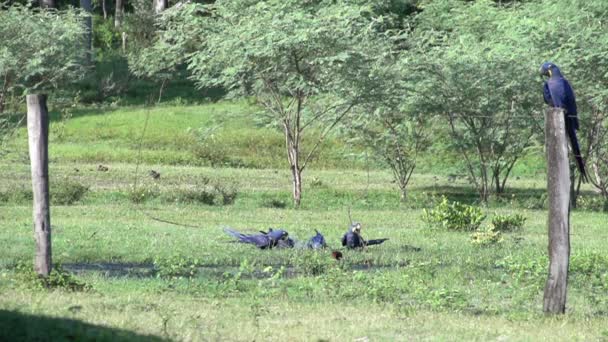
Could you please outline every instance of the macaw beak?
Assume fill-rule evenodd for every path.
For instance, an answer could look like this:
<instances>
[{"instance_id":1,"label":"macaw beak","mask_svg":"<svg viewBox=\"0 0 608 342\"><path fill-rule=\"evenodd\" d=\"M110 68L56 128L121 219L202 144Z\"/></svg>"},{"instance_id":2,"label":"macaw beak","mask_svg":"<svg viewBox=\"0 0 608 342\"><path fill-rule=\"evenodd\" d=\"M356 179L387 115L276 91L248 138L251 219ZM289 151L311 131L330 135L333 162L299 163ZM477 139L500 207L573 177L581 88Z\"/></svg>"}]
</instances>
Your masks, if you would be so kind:
<instances>
[{"instance_id":1,"label":"macaw beak","mask_svg":"<svg viewBox=\"0 0 608 342\"><path fill-rule=\"evenodd\" d=\"M542 76L546 76L551 77L552 75L551 69L549 68L547 68L541 67L539 71L540 75Z\"/></svg>"}]
</instances>

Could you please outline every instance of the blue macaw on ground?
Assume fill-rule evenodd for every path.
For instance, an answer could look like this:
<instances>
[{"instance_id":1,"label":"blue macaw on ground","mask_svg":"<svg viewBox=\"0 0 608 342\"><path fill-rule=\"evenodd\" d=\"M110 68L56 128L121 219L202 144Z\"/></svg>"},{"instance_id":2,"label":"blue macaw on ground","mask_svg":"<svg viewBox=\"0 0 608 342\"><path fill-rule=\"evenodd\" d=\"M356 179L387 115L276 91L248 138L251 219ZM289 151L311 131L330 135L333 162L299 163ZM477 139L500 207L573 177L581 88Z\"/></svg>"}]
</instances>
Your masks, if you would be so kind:
<instances>
[{"instance_id":1,"label":"blue macaw on ground","mask_svg":"<svg viewBox=\"0 0 608 342\"><path fill-rule=\"evenodd\" d=\"M389 239L387 238L378 239L370 240L365 240L361 235L361 229L362 227L360 223L354 221L351 225L348 231L343 236L341 241L343 246L350 248L360 248L368 246L381 244Z\"/></svg>"},{"instance_id":2,"label":"blue macaw on ground","mask_svg":"<svg viewBox=\"0 0 608 342\"><path fill-rule=\"evenodd\" d=\"M307 243L307 247L311 249L319 249L327 247L327 245L324 237L319 231L315 229L316 235L309 239Z\"/></svg>"},{"instance_id":3,"label":"blue macaw on ground","mask_svg":"<svg viewBox=\"0 0 608 342\"><path fill-rule=\"evenodd\" d=\"M576 132L579 128L579 123L577 115L577 109L575 95L573 90L567 79L563 77L559 68L554 64L550 62L545 62L540 69L541 76L549 76L548 80L544 84L543 94L545 103L550 106L563 109L565 116L565 124L566 132L569 138L573 153L583 182L587 182L588 180L583 159L582 158L579 144L577 139Z\"/></svg>"},{"instance_id":4,"label":"blue macaw on ground","mask_svg":"<svg viewBox=\"0 0 608 342\"><path fill-rule=\"evenodd\" d=\"M260 234L244 234L230 228L224 228L224 232L236 238L239 242L244 243L252 244L261 249L282 248L291 248L296 244L288 235L287 231L280 229L273 230L271 227L268 232L260 232Z\"/></svg>"}]
</instances>

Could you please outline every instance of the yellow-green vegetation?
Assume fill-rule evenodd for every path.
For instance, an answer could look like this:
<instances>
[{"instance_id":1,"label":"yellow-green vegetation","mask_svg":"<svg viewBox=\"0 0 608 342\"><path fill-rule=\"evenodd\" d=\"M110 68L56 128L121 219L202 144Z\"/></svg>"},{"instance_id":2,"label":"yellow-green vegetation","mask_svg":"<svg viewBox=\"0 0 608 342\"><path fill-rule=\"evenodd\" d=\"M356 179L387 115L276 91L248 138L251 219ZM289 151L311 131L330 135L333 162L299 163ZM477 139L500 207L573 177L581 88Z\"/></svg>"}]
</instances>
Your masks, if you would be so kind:
<instances>
[{"instance_id":1,"label":"yellow-green vegetation","mask_svg":"<svg viewBox=\"0 0 608 342\"><path fill-rule=\"evenodd\" d=\"M477 208L475 191L463 180L439 174L414 174L407 202L401 202L389 171L340 168L307 170L302 208L295 210L291 206L289 170L283 169L226 168L192 165L174 165L166 159L144 159L138 167L138 141L146 114L144 109L122 109L99 115L80 114L63 124L53 123L51 175L52 213L54 262L62 265L48 284L37 281L28 266L34 250L32 235L29 174L22 131L0 168L4 180L0 186L0 319L0 331L9 331L12 336L39 337L28 327L38 326L54 338L97 338L101 340L147 340L154 338L172 340L349 340L366 337L372 340L434 339L595 340L608 337L605 319L608 296L608 248L606 244L605 213L577 210L572 215L572 262L567 315L560 318L543 317L541 303L548 262L546 255L547 238L543 191L544 179L515 178L507 194L490 202L490 208ZM386 243L360 251L342 250L344 257L339 263L330 257L331 251L285 250L262 251L233 241L221 231L224 226L252 232L282 226L298 241L311 237L318 228L335 250L348 225L348 208L352 208L352 218L363 223L365 238L390 238ZM213 117L201 108L230 108L233 104L220 103L206 106L152 109L143 146L146 151L170 158L191 147L186 142L187 128L202 125ZM453 215L462 214L452 201L463 202L482 227L505 224L501 243L483 243L485 249L470 243L472 233L455 229L437 229L423 219L423 208L447 209ZM100 151L124 150L126 158L91 159L95 145L105 146ZM163 141L162 147L154 150L152 137ZM252 127L255 136L266 129ZM170 224L162 221L181 223L190 227ZM159 121L162 113L168 125ZM224 203L224 195L233 197Z\"/></svg>"}]
</instances>

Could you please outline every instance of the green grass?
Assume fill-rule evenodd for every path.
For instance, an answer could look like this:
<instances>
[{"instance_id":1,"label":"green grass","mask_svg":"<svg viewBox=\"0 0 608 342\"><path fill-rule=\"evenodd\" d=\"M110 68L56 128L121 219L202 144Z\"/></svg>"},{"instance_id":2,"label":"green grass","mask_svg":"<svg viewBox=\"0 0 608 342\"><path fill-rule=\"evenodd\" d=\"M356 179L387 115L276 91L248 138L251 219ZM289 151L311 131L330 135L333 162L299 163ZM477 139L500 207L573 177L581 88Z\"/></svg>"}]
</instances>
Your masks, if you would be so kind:
<instances>
[{"instance_id":1,"label":"green grass","mask_svg":"<svg viewBox=\"0 0 608 342\"><path fill-rule=\"evenodd\" d=\"M68 122L53 121L51 144L51 193L71 200L69 189L88 189L70 205L52 205L53 258L92 289L76 293L65 288L41 289L25 273L33 254L29 171L23 131L14 145L15 152L0 163L0 247L0 339L41 337L35 331L45 331L51 339L148 340L153 336L163 340L352 340L362 338L373 340L599 340L608 339L608 251L605 213L579 210L572 213L572 252L567 315L547 318L542 313L542 293L547 271L546 211L542 209L545 180L531 171L511 180L508 193L483 210L489 215L483 225L488 225L494 213L523 215L526 219L523 230L504 234L504 242L483 248L470 243L470 233L432 229L422 218L422 209L430 207L441 196L473 204L477 197L463 178L451 180L447 171L438 169L413 175L408 202L401 203L390 173L375 166L370 170L345 158L347 146L335 138L328 146L328 157L305 172L303 206L297 211L290 206L290 173L283 166L280 133L254 125L253 108L242 102L183 107L158 107L151 110L141 160L137 153L146 110L141 108L91 109L77 111ZM323 232L332 248L339 249L339 241L348 224L348 208L368 238L388 237L390 241L363 251L343 251L345 257L340 263L330 258L330 251L284 250L260 251L250 246L234 243L221 229L227 227L253 232L270 227L284 227L297 240L307 240L316 228ZM220 116L228 117L213 143L224 148L219 155L257 168L213 167L196 152L200 147L188 127L199 128ZM238 193L233 205L209 205L171 199L185 191L195 191L206 180L236 189ZM156 195L138 204L131 202L134 183ZM162 173L157 181L146 175L150 169ZM97 171L98 164L105 164L109 171ZM168 224L162 220L185 224L193 227Z\"/></svg>"},{"instance_id":2,"label":"green grass","mask_svg":"<svg viewBox=\"0 0 608 342\"><path fill-rule=\"evenodd\" d=\"M155 107L117 107L109 106L74 109L69 120L64 120L55 112L51 121L50 154L52 161L88 163L135 163L194 166L269 168L283 168L287 166L284 137L279 130L261 125L258 121L259 108L244 100L233 102L221 102L190 106L173 105L169 104ZM339 139L332 137L326 140L320 157L310 165L317 168L355 167L363 168L366 160L354 160L350 155L358 152ZM27 148L26 130L22 128L9 149L13 151L13 157L26 158ZM314 139L304 136L303 147L305 152L315 143ZM312 130L310 137L317 133Z\"/></svg>"}]
</instances>

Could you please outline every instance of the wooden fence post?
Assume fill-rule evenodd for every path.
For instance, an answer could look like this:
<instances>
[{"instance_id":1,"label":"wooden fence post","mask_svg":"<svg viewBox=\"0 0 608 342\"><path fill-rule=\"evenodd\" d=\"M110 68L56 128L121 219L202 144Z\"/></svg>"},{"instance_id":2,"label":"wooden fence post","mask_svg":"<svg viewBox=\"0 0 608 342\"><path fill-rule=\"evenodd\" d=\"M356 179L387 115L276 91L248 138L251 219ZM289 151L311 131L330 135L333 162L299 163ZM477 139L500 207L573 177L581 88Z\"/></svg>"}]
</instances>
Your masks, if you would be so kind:
<instances>
[{"instance_id":1,"label":"wooden fence post","mask_svg":"<svg viewBox=\"0 0 608 342\"><path fill-rule=\"evenodd\" d=\"M561 314L565 313L567 293L568 272L570 251L569 226L570 202L570 173L568 157L567 138L565 128L564 111L559 108L550 108L545 111L545 144L547 163L547 183L549 206L548 228L549 242L548 246L549 258L549 273L544 292L544 313Z\"/></svg>"},{"instance_id":2,"label":"wooden fence post","mask_svg":"<svg viewBox=\"0 0 608 342\"><path fill-rule=\"evenodd\" d=\"M51 241L50 207L49 200L48 165L48 145L49 117L46 102L46 95L27 95L26 99L27 103L27 120L29 143L29 150L31 165L31 172L33 191L33 211L35 247L34 269L39 275L48 276L52 268Z\"/></svg>"}]
</instances>

